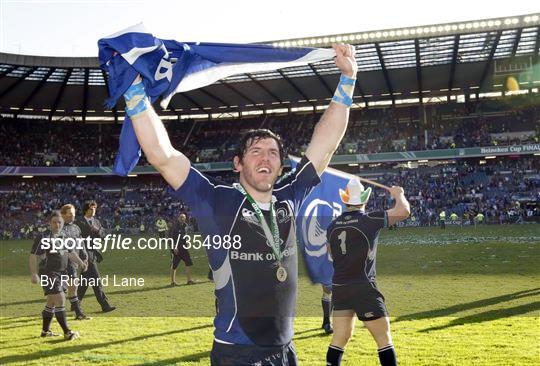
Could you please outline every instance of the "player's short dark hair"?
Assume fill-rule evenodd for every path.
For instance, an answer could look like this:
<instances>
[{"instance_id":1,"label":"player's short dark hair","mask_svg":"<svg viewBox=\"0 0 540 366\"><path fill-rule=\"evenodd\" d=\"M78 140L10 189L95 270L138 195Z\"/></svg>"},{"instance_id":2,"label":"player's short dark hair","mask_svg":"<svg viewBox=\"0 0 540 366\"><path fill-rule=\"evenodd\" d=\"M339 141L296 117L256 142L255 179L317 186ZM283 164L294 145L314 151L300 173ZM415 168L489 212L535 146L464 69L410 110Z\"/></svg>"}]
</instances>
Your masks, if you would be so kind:
<instances>
[{"instance_id":1,"label":"player's short dark hair","mask_svg":"<svg viewBox=\"0 0 540 366\"><path fill-rule=\"evenodd\" d=\"M83 207L83 214L87 212L90 207L95 205L96 207L97 205L96 201L92 200L88 200L84 202Z\"/></svg>"},{"instance_id":2,"label":"player's short dark hair","mask_svg":"<svg viewBox=\"0 0 540 366\"><path fill-rule=\"evenodd\" d=\"M264 139L271 138L275 140L278 146L280 157L281 166L283 165L283 161L285 153L282 140L280 136L271 131L267 129L252 129L242 134L240 140L237 145L236 151L234 156L238 156L239 159L242 160L244 155L249 147L258 141Z\"/></svg>"}]
</instances>

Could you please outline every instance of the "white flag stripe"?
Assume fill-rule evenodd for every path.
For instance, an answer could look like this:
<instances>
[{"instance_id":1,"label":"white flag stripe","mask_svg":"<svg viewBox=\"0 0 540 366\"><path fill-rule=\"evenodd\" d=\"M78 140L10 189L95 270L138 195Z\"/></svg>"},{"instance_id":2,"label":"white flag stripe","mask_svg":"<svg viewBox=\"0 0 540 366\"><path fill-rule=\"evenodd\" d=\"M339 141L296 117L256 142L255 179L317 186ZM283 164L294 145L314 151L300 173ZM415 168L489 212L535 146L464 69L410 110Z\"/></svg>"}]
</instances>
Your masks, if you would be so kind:
<instances>
[{"instance_id":1,"label":"white flag stripe","mask_svg":"<svg viewBox=\"0 0 540 366\"><path fill-rule=\"evenodd\" d=\"M333 58L336 52L332 49L316 49L302 57L293 61L284 62L236 63L226 63L208 68L192 74L187 74L178 85L174 92L166 98L160 103L161 107L165 109L173 96L177 93L197 89L211 84L221 79L234 75L241 74L274 70L288 67L301 66L311 63Z\"/></svg>"},{"instance_id":2,"label":"white flag stripe","mask_svg":"<svg viewBox=\"0 0 540 366\"><path fill-rule=\"evenodd\" d=\"M157 48L160 47L156 45L156 46L141 48L133 47L129 52L125 53L122 54L122 56L126 61L132 65L134 64L139 57L145 54L153 51Z\"/></svg>"}]
</instances>

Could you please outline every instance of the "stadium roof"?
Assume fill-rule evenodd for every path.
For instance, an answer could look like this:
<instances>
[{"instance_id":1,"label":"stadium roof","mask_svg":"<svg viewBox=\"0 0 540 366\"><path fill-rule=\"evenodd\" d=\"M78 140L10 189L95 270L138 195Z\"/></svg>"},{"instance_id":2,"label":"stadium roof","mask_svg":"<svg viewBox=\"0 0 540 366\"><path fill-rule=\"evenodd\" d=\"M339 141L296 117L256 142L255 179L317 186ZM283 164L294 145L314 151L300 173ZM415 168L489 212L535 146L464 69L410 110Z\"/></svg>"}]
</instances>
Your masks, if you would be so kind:
<instances>
[{"instance_id":1,"label":"stadium roof","mask_svg":"<svg viewBox=\"0 0 540 366\"><path fill-rule=\"evenodd\" d=\"M361 104L405 100L420 102L427 97L447 97L467 92L476 94L504 90L498 75L516 74L526 89L539 88L540 16L536 14L515 17L489 19L460 23L452 23L319 37L268 42L281 47L307 46L327 47L334 42L346 42L355 44L359 70L355 102ZM77 58L29 56L0 53L0 113L18 116L77 117L84 120L117 118L123 115L124 104L121 100L113 111L105 110L103 103L107 96L105 73L99 68L97 58ZM236 113L274 109L304 108L308 110L328 105L340 73L331 61L300 67L230 77L203 88L174 96L167 111L157 110L162 115L181 116Z\"/></svg>"}]
</instances>

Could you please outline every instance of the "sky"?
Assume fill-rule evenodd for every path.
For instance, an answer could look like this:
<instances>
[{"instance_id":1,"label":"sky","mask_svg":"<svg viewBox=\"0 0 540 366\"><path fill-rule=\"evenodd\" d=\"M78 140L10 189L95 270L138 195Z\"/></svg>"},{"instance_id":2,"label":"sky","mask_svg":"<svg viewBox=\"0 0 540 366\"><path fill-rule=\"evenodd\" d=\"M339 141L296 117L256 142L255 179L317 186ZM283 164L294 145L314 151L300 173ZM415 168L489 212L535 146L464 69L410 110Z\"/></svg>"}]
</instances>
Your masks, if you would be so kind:
<instances>
[{"instance_id":1,"label":"sky","mask_svg":"<svg viewBox=\"0 0 540 366\"><path fill-rule=\"evenodd\" d=\"M276 0L269 1L245 0L190 1L182 0L171 1L161 0L112 0L108 1L74 0L59 1L39 0L0 0L0 52L47 56L97 56L97 40L142 21L156 37L174 39L178 41L241 43L259 42L412 26L540 13L540 0L524 0L499 2L471 0L431 1L403 1L389 0L383 1L345 0L332 1Z\"/></svg>"}]
</instances>

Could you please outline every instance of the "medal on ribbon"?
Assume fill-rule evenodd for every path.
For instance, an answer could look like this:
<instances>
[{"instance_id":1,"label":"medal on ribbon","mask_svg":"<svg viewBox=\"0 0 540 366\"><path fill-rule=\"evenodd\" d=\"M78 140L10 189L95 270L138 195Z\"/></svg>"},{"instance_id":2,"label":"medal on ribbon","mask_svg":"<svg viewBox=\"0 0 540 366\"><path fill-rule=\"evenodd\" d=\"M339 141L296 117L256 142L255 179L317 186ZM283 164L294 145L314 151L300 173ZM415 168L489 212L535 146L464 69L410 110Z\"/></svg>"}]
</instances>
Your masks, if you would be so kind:
<instances>
[{"instance_id":1,"label":"medal on ribbon","mask_svg":"<svg viewBox=\"0 0 540 366\"><path fill-rule=\"evenodd\" d=\"M234 184L235 188L239 190L246 198L250 203L254 210L256 216L261 224L263 230L277 261L277 266L276 277L278 281L283 282L287 279L287 272L281 262L283 257L283 253L281 250L281 240L279 234L279 230L277 222L276 215L274 208L274 201L272 200L270 204L270 227L267 223L259 206L255 201L240 184Z\"/></svg>"}]
</instances>

